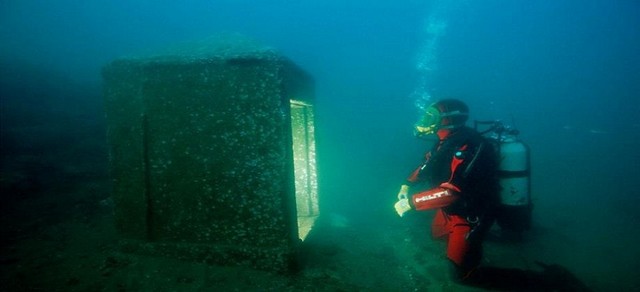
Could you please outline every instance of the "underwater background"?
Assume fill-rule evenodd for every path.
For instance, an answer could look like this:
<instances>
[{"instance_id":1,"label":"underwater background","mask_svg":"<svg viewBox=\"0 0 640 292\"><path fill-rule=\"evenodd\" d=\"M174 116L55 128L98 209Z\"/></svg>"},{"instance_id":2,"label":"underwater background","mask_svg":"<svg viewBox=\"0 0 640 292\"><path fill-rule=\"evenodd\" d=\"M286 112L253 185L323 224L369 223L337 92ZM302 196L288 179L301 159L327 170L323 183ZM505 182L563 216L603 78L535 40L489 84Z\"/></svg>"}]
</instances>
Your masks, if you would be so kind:
<instances>
[{"instance_id":1,"label":"underwater background","mask_svg":"<svg viewBox=\"0 0 640 292\"><path fill-rule=\"evenodd\" d=\"M549 264L562 270L560 282L574 283L566 291L640 291L640 235L639 231L640 157L640 2L631 0L539 1L270 1L58 1L12 0L0 2L0 243L0 289L7 291L68 291L313 290L442 291L477 290L455 284L448 277L444 245L427 237L431 211L402 221L392 210L400 184L420 162L429 143L413 137L412 128L425 104L449 96L468 102L473 120L499 119L518 128L531 150L534 225L522 242L485 242L485 264L536 271ZM316 121L321 221L306 247L308 265L297 275L280 275L238 267L224 267L152 257L132 257L118 252L109 180L101 68L115 58L159 50L178 43L238 32L277 50L312 75L316 84Z\"/></svg>"}]
</instances>

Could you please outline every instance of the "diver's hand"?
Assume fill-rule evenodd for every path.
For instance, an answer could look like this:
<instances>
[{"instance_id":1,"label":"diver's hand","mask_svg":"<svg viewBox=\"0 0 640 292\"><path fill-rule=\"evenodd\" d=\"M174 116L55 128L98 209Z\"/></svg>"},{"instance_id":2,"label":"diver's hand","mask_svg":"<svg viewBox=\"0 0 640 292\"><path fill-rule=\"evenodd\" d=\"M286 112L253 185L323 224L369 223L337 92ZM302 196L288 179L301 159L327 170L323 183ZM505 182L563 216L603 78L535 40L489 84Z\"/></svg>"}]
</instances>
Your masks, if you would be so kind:
<instances>
[{"instance_id":1,"label":"diver's hand","mask_svg":"<svg viewBox=\"0 0 640 292\"><path fill-rule=\"evenodd\" d=\"M399 201L395 203L394 207L399 216L402 217L407 211L411 210L411 207L409 203L407 198L403 198L405 199L400 199Z\"/></svg>"},{"instance_id":2,"label":"diver's hand","mask_svg":"<svg viewBox=\"0 0 640 292\"><path fill-rule=\"evenodd\" d=\"M400 190L398 194L397 195L398 200L407 199L408 197L409 186L407 185L402 185Z\"/></svg>"}]
</instances>

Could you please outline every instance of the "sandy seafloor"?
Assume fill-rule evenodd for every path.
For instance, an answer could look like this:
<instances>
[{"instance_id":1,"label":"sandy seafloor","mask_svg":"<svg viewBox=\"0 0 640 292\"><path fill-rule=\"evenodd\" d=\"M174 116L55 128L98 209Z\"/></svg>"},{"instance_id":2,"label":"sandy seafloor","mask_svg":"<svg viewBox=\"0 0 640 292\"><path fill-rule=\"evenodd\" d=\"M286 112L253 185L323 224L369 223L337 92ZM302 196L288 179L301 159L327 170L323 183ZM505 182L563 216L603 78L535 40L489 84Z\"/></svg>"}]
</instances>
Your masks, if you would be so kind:
<instances>
[{"instance_id":1,"label":"sandy seafloor","mask_svg":"<svg viewBox=\"0 0 640 292\"><path fill-rule=\"evenodd\" d=\"M113 205L109 198L106 175L83 176L80 169L67 168L66 180L52 182L37 195L23 197L2 208L2 246L0 290L5 291L470 291L483 290L459 285L449 279L443 243L430 240L427 232L410 231L408 227L430 217L430 213L415 216L407 221L389 219L365 222L351 222L347 215L336 222L334 214L321 219L304 244L305 264L300 272L289 275L277 274L240 267L225 267L208 264L181 261L169 258L126 254L119 251L112 213ZM535 228L526 234L523 242L517 243L489 239L485 244L484 264L542 271L535 261L559 265L562 271L556 291L584 291L582 284L594 291L638 291L640 287L638 276L640 253L633 239L623 240L633 230L612 228L611 221L626 218L613 218L596 210L576 209L570 214L554 211L552 206L538 206L546 210L544 218L536 217ZM589 222L603 222L586 227L583 222L571 218L589 218Z\"/></svg>"}]
</instances>

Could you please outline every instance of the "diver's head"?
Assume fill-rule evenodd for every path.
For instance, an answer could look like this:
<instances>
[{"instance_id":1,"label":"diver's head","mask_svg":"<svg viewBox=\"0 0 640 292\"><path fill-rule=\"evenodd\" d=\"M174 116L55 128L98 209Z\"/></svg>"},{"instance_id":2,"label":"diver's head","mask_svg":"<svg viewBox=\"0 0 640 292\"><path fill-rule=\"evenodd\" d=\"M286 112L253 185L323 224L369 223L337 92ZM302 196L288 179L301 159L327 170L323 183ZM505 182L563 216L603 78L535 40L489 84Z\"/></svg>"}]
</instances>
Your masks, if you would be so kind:
<instances>
[{"instance_id":1,"label":"diver's head","mask_svg":"<svg viewBox=\"0 0 640 292\"><path fill-rule=\"evenodd\" d=\"M414 134L418 137L425 137L436 133L441 140L445 138L457 129L463 127L468 119L469 111L467 105L460 100L452 99L443 99L432 104L426 109L424 114L420 120L414 125Z\"/></svg>"}]
</instances>

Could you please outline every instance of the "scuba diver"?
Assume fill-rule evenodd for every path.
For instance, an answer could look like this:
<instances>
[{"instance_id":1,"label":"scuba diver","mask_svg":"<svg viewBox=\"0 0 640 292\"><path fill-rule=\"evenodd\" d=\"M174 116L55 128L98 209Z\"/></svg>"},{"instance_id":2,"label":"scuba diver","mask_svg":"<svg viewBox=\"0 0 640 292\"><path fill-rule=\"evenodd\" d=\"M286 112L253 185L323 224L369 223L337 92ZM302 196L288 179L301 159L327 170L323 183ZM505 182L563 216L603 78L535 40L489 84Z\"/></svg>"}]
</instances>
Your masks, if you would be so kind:
<instances>
[{"instance_id":1,"label":"scuba diver","mask_svg":"<svg viewBox=\"0 0 640 292\"><path fill-rule=\"evenodd\" d=\"M431 227L432 237L447 240L447 257L453 265L453 279L463 284L494 290L521 291L591 291L567 269L559 265L535 262L543 271L480 266L482 255L482 242L494 222L498 222L502 229L519 231L529 226L530 209L528 205L512 204L502 196L519 188L512 182L520 180L529 181L518 176L523 171L509 171L511 167L522 165L512 161L526 161L509 157L515 149L522 149L509 138L504 141L483 137L481 133L465 125L469 114L467 104L455 99L444 99L429 105L419 122L415 124L415 135L421 138L436 137L437 141L431 150L427 152L423 163L413 171L397 195L398 200L393 207L400 217L412 210L426 210L437 209ZM528 183L522 183L520 189L525 189ZM528 191L522 191L523 196L528 196ZM523 153L517 153L516 158ZM504 173L508 174L505 180Z\"/></svg>"},{"instance_id":2,"label":"scuba diver","mask_svg":"<svg viewBox=\"0 0 640 292\"><path fill-rule=\"evenodd\" d=\"M437 209L432 225L432 234L434 238L447 240L447 257L454 265L454 278L463 282L468 278L479 264L482 256L482 240L494 221L494 211L498 203L499 185L497 175L497 154L494 146L473 129L465 126L469 113L467 105L461 101L454 99L444 99L434 103L427 108L422 118L415 126L415 135L420 138L437 137L437 143L426 154L424 162L409 176L406 183L402 185L398 194L398 202L393 206L400 217L410 210L424 210Z\"/></svg>"}]
</instances>

